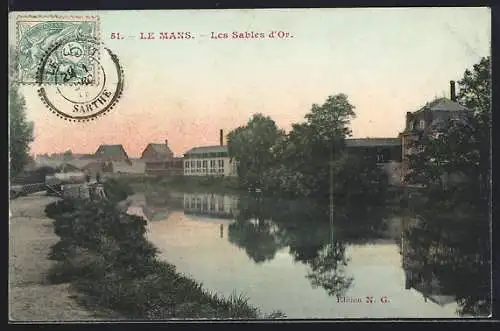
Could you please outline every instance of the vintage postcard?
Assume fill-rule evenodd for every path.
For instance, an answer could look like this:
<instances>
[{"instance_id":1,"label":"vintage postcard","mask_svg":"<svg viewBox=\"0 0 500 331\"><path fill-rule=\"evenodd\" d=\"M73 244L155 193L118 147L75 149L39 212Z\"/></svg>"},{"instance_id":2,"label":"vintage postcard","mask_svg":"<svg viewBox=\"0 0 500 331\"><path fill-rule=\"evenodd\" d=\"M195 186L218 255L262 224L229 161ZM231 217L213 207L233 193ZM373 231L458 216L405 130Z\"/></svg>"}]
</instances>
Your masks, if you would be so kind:
<instances>
[{"instance_id":1,"label":"vintage postcard","mask_svg":"<svg viewBox=\"0 0 500 331\"><path fill-rule=\"evenodd\" d=\"M273 319L486 318L491 316L492 290L491 261L491 119L490 10L486 8L445 8L436 8L82 11L68 12L12 12L9 16L9 317L12 322L211 319Z\"/></svg>"}]
</instances>

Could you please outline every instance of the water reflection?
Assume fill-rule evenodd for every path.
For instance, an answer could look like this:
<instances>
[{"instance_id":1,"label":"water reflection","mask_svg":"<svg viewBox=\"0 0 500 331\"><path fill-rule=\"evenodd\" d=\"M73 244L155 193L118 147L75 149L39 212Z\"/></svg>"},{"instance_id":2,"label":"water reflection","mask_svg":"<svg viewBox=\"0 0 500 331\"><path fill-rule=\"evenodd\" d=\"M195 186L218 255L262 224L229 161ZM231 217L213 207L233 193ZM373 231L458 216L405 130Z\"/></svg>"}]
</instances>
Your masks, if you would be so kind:
<instances>
[{"instance_id":1,"label":"water reflection","mask_svg":"<svg viewBox=\"0 0 500 331\"><path fill-rule=\"evenodd\" d=\"M459 306L458 314L462 316L488 316L491 312L491 272L488 215L472 208L468 210L460 210L453 213L426 213L422 216L408 223L403 232L402 240L403 267L407 276L406 287L417 289L428 299L442 305L455 299Z\"/></svg>"},{"instance_id":2,"label":"water reflection","mask_svg":"<svg viewBox=\"0 0 500 331\"><path fill-rule=\"evenodd\" d=\"M369 291L392 296L393 301L400 301L392 306L395 311L394 315L388 315L387 311L370 310L374 317L415 317L434 316L429 312L434 308L413 307L411 302L419 296L422 303L440 306L458 305L457 316L484 316L490 313L491 297L488 216L473 209L446 214L432 210L419 210L418 214L395 212L387 206L367 210L358 206L348 207L335 206L332 222L329 216L329 208L308 200L280 201L253 196L235 196L211 194L184 194L165 203L172 210L179 208L190 221L181 222L171 220L172 214L165 218L172 226L190 226L190 237L197 228L190 225L194 221L207 224L203 219L208 217L217 222L212 233L227 243L242 249L255 266L272 265L277 258L284 263L283 254L287 254L294 262L306 267L301 276L309 282L309 288L319 288L329 295L332 302L337 302L339 297L354 296L365 298ZM248 278L242 279L242 269L251 267L238 262L237 267L235 253L227 251L223 261L219 255L212 261L214 274L213 287L223 287L230 282L234 282L235 290L241 290L245 281L252 290L250 297L256 300L261 295L263 299L257 304L265 304L274 290L278 294L280 284L258 293L254 283L272 282L270 278L260 279L257 269L249 272ZM336 310L344 317L369 316L366 306L352 309L338 306L334 308L319 303L322 299L315 297L319 306L304 301L318 311ZM198 255L182 256L179 261L194 273L199 266ZM200 281L205 283L210 280L208 265L199 273ZM210 248L200 246L205 257ZM157 198L147 200L161 205L161 201ZM227 279L223 278L223 273L228 273ZM234 274L229 273L228 269L234 270ZM217 250L222 249L218 243Z\"/></svg>"},{"instance_id":3,"label":"water reflection","mask_svg":"<svg viewBox=\"0 0 500 331\"><path fill-rule=\"evenodd\" d=\"M184 203L183 205L185 214L191 214L221 218L233 218L238 215L237 205L238 199L236 196L211 194L186 194L184 196Z\"/></svg>"}]
</instances>

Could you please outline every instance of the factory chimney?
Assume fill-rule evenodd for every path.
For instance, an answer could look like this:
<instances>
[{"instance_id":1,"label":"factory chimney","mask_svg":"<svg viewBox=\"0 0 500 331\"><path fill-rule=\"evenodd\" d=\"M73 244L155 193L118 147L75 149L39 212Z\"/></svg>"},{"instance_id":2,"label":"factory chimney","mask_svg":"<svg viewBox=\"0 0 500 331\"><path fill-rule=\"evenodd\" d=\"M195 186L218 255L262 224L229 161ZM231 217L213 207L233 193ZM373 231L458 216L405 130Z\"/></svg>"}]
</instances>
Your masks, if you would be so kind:
<instances>
[{"instance_id":1,"label":"factory chimney","mask_svg":"<svg viewBox=\"0 0 500 331\"><path fill-rule=\"evenodd\" d=\"M455 102L456 100L456 94L455 85L455 81L451 80L453 81L450 81L450 99Z\"/></svg>"},{"instance_id":2,"label":"factory chimney","mask_svg":"<svg viewBox=\"0 0 500 331\"><path fill-rule=\"evenodd\" d=\"M223 131L221 128L220 133L220 146L223 146L224 144L224 138Z\"/></svg>"}]
</instances>

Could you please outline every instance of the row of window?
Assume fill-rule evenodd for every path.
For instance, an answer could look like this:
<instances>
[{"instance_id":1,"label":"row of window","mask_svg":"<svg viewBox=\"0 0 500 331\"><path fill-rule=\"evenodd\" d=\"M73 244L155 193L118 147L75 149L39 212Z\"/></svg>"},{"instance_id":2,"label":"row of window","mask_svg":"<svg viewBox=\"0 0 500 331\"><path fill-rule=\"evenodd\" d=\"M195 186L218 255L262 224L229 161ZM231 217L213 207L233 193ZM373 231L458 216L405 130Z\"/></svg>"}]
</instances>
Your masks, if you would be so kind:
<instances>
[{"instance_id":1,"label":"row of window","mask_svg":"<svg viewBox=\"0 0 500 331\"><path fill-rule=\"evenodd\" d=\"M418 128L422 130L425 129L425 122L424 120L420 120L419 123ZM414 130L415 129L413 120L411 123L410 121L410 130Z\"/></svg>"},{"instance_id":2,"label":"row of window","mask_svg":"<svg viewBox=\"0 0 500 331\"><path fill-rule=\"evenodd\" d=\"M224 212L225 210L224 197L219 197L216 202L216 199L210 199L210 202L207 198L201 199L202 198L185 199L184 204L184 208L193 210L215 212Z\"/></svg>"},{"instance_id":3,"label":"row of window","mask_svg":"<svg viewBox=\"0 0 500 331\"><path fill-rule=\"evenodd\" d=\"M197 168L195 169L185 169L184 172L186 174L222 174L224 173L224 169L222 168L212 168L208 169L202 168Z\"/></svg>"},{"instance_id":4,"label":"row of window","mask_svg":"<svg viewBox=\"0 0 500 331\"><path fill-rule=\"evenodd\" d=\"M456 112L450 114L450 120L454 121L462 119L461 118L461 114ZM425 120L420 120L418 123L418 129L423 130L425 129ZM415 128L415 123L416 122L412 121L408 124L410 125L410 130L414 130Z\"/></svg>"},{"instance_id":5,"label":"row of window","mask_svg":"<svg viewBox=\"0 0 500 331\"><path fill-rule=\"evenodd\" d=\"M199 198L201 197L185 198L184 201L184 209L197 212L220 213L232 213L237 210L237 201L233 200L229 201L225 201L223 196L209 198L207 197Z\"/></svg>"},{"instance_id":6,"label":"row of window","mask_svg":"<svg viewBox=\"0 0 500 331\"><path fill-rule=\"evenodd\" d=\"M194 168L192 169L199 168L208 168L208 165L210 165L210 168L215 168L216 166L220 168L224 168L224 162L223 158L218 160L191 160L185 161L184 165L185 169Z\"/></svg>"}]
</instances>

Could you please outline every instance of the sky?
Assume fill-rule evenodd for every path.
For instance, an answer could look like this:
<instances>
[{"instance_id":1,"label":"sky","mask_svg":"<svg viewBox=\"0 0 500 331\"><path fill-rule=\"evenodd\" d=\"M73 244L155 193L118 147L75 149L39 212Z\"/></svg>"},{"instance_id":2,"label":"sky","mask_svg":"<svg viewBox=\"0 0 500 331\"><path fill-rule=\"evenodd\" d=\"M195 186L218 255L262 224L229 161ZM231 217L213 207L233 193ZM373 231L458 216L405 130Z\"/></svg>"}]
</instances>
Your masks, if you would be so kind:
<instances>
[{"instance_id":1,"label":"sky","mask_svg":"<svg viewBox=\"0 0 500 331\"><path fill-rule=\"evenodd\" d=\"M181 155L193 146L218 145L220 128L226 133L246 123L254 113L262 113L272 118L281 129L289 130L292 123L302 122L313 103L322 104L329 95L344 93L355 107L356 117L351 123L353 137L396 137L403 128L406 112L415 110L436 97L449 97L449 80L460 80L465 70L490 54L491 28L489 8L357 8L350 9L181 10L72 12L50 14L96 15L100 17L100 37L102 42L118 56L125 73L124 91L116 107L106 115L87 123L70 123L55 116L41 103L34 86L22 86L21 93L25 96L28 119L34 121L36 139L31 145L31 154L51 153L71 150L75 153L94 153L100 144L122 144L130 157L139 156L148 143L160 143L168 139L169 146L176 155ZM259 39L211 39L211 32L252 32L284 31L289 33L289 38ZM196 38L188 40L140 40L140 32L190 32ZM15 24L18 13L9 15L9 39L11 45L16 46ZM111 33L121 33L122 40L111 39Z\"/></svg>"}]
</instances>

